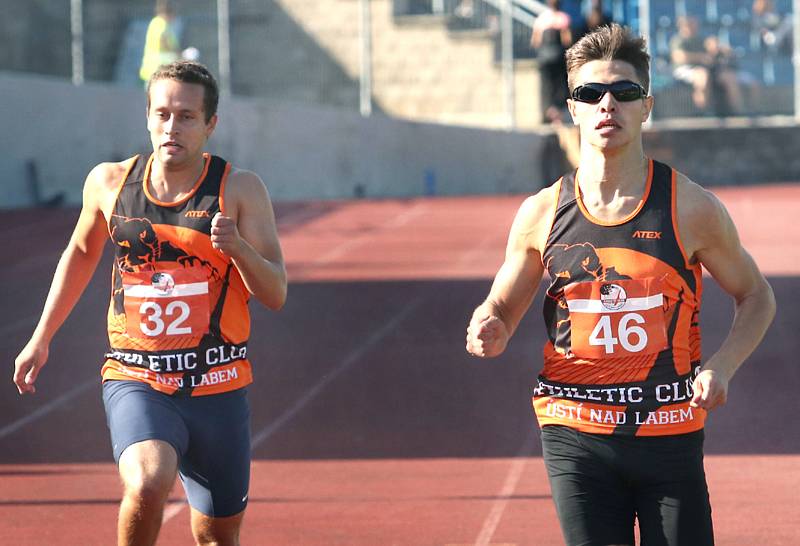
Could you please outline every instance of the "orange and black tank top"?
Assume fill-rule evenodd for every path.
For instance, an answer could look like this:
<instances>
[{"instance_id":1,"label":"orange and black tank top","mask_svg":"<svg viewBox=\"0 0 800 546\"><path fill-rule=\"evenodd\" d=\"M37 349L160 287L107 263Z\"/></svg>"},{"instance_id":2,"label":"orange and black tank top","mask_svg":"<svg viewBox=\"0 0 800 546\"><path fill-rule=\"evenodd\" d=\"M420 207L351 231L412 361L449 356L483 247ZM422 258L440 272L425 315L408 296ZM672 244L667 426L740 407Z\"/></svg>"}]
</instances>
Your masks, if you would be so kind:
<instances>
[{"instance_id":1,"label":"orange and black tank top","mask_svg":"<svg viewBox=\"0 0 800 546\"><path fill-rule=\"evenodd\" d=\"M565 425L589 433L646 436L676 435L702 429L706 411L690 407L692 381L700 368L701 344L698 320L701 296L701 266L690 264L679 238L676 209L676 173L669 166L651 160L643 198L635 211L618 222L604 222L591 216L582 202L576 172L560 179L558 202L542 259L551 281L544 299L544 318L549 338L544 349L544 365L534 390L533 403L540 426Z\"/></svg>"},{"instance_id":2,"label":"orange and black tank top","mask_svg":"<svg viewBox=\"0 0 800 546\"><path fill-rule=\"evenodd\" d=\"M211 220L224 206L224 187L231 166L221 158L204 154L204 171L188 195L176 202L160 202L147 189L153 156L137 156L120 187L109 223L109 231L114 247L111 300L108 312L108 330L110 346L102 371L103 380L137 380L147 383L157 390L168 394L181 393L196 396L220 393L240 388L252 382L252 370L247 355L250 322L247 304L249 295L238 272L229 258L213 248L210 239Z\"/></svg>"}]
</instances>

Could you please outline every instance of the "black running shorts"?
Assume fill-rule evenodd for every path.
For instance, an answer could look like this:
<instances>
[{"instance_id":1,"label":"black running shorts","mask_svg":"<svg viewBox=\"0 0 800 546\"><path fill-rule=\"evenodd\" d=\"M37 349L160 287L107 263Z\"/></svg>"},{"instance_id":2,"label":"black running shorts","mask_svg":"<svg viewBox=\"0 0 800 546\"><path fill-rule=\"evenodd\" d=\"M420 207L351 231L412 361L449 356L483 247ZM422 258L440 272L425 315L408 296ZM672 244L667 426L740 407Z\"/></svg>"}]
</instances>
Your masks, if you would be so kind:
<instances>
[{"instance_id":1,"label":"black running shorts","mask_svg":"<svg viewBox=\"0 0 800 546\"><path fill-rule=\"evenodd\" d=\"M710 506L703 464L703 431L674 436L658 437L626 437L583 433L564 426L545 426L542 430L543 455L562 531L568 546L634 545L634 523L638 520L642 546L712 546L714 542Z\"/></svg>"}]
</instances>

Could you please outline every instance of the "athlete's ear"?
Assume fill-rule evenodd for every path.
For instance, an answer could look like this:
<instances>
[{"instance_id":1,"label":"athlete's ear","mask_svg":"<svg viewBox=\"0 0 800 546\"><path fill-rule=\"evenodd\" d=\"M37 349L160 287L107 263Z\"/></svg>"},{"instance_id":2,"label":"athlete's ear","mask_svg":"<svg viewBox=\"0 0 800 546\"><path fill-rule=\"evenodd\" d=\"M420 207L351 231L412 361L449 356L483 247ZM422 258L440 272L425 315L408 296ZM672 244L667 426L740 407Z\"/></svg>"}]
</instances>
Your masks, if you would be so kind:
<instances>
[{"instance_id":1,"label":"athlete's ear","mask_svg":"<svg viewBox=\"0 0 800 546\"><path fill-rule=\"evenodd\" d=\"M642 123L646 122L651 114L654 103L654 98L652 95L644 98L644 105L642 119Z\"/></svg>"},{"instance_id":2,"label":"athlete's ear","mask_svg":"<svg viewBox=\"0 0 800 546\"><path fill-rule=\"evenodd\" d=\"M210 137L215 129L218 119L218 117L215 113L207 123L206 126L206 135L207 139L210 138Z\"/></svg>"},{"instance_id":3,"label":"athlete's ear","mask_svg":"<svg viewBox=\"0 0 800 546\"><path fill-rule=\"evenodd\" d=\"M568 109L572 119L574 125L578 126L579 122L577 118L575 101L572 99L567 99L567 103Z\"/></svg>"}]
</instances>

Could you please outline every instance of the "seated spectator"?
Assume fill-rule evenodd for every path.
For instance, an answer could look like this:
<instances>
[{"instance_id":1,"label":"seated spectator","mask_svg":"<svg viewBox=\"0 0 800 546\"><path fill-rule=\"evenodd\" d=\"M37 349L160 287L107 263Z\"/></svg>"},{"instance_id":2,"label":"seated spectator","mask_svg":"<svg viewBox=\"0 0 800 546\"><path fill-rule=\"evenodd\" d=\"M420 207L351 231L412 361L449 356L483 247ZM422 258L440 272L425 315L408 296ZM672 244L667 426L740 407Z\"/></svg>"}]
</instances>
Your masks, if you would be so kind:
<instances>
[{"instance_id":1,"label":"seated spectator","mask_svg":"<svg viewBox=\"0 0 800 546\"><path fill-rule=\"evenodd\" d=\"M740 81L735 66L735 58L729 48L723 48L714 36L704 40L698 32L698 23L695 18L683 16L677 19L678 32L670 42L671 60L674 65L673 76L678 80L690 84L693 90L692 95L693 102L697 108L704 112L740 114L744 112Z\"/></svg>"},{"instance_id":2,"label":"seated spectator","mask_svg":"<svg viewBox=\"0 0 800 546\"><path fill-rule=\"evenodd\" d=\"M740 114L745 113L745 104L743 90L747 90L748 99L751 104L757 104L760 91L759 83L755 76L744 70L740 69L736 56L731 48L720 43L717 36L711 35L704 40L704 47L711 57L711 70L712 78L722 89L725 95L727 109L729 113Z\"/></svg>"}]
</instances>

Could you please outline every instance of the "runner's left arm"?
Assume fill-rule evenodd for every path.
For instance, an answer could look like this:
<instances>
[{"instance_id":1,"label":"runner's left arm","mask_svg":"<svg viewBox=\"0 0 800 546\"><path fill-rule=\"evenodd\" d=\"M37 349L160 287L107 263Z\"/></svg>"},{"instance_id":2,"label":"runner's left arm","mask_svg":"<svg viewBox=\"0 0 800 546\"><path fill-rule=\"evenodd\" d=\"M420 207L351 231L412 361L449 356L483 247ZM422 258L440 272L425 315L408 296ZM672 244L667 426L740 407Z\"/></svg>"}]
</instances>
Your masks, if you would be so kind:
<instances>
[{"instance_id":1,"label":"runner's left arm","mask_svg":"<svg viewBox=\"0 0 800 546\"><path fill-rule=\"evenodd\" d=\"M226 205L225 214L218 214L212 219L211 240L214 247L230 257L241 276L248 291L265 306L273 310L279 310L285 302L287 294L287 277L278 235L274 213L268 191L259 177L252 172L235 170L229 176L224 198Z\"/></svg>"},{"instance_id":2,"label":"runner's left arm","mask_svg":"<svg viewBox=\"0 0 800 546\"><path fill-rule=\"evenodd\" d=\"M742 363L755 349L761 341L775 314L775 301L772 289L751 256L742 246L735 226L723 204L709 192L695 189L698 194L696 198L696 219L694 233L700 233L695 256L719 284L723 290L733 298L735 303L735 314L729 334L720 347L703 365L694 384L693 405L709 410L725 403L727 399L728 383Z\"/></svg>"}]
</instances>

